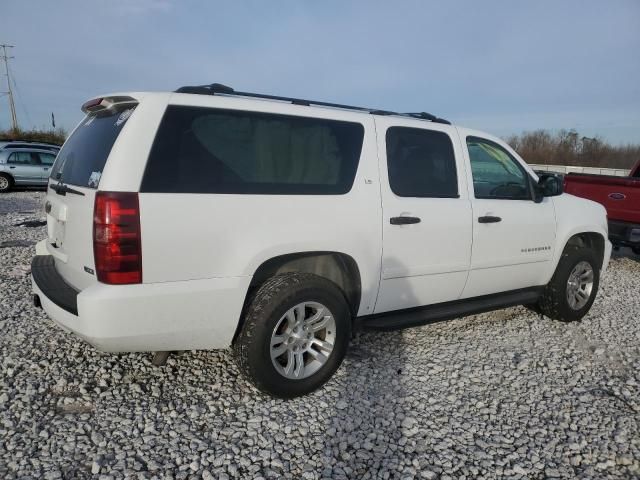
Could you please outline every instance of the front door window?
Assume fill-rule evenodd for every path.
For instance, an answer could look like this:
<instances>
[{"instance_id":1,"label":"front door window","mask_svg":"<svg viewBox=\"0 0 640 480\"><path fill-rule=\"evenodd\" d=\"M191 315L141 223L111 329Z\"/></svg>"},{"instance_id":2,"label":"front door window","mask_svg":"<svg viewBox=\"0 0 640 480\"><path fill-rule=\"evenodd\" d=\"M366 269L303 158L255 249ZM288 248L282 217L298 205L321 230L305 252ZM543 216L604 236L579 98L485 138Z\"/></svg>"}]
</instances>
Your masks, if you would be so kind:
<instances>
[{"instance_id":1,"label":"front door window","mask_svg":"<svg viewBox=\"0 0 640 480\"><path fill-rule=\"evenodd\" d=\"M490 199L531 200L528 175L516 160L501 146L489 140L476 137L467 137L467 144L472 172L475 198Z\"/></svg>"}]
</instances>

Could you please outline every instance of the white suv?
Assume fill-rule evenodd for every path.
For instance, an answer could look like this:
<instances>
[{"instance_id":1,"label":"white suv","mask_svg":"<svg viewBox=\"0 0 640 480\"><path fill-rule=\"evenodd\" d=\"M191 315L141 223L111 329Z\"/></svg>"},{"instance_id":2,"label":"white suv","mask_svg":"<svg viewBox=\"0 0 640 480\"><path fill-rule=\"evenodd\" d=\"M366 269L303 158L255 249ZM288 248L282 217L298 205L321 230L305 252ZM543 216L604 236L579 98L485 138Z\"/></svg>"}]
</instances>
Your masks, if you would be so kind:
<instances>
[{"instance_id":1,"label":"white suv","mask_svg":"<svg viewBox=\"0 0 640 480\"><path fill-rule=\"evenodd\" d=\"M297 99L248 93L217 84L163 93L125 93L103 96L83 104L86 116L64 145L51 172L46 203L49 237L38 244L32 266L34 299L54 321L103 351L163 351L232 348L242 370L260 390L285 398L308 393L326 382L342 362L354 325L384 329L411 326L519 304L527 305L548 316L565 321L579 320L587 313L596 295L600 275L607 267L611 250L604 207L563 193L560 179L549 175L540 179L508 145L493 136L461 128L426 113L403 114Z\"/></svg>"}]
</instances>

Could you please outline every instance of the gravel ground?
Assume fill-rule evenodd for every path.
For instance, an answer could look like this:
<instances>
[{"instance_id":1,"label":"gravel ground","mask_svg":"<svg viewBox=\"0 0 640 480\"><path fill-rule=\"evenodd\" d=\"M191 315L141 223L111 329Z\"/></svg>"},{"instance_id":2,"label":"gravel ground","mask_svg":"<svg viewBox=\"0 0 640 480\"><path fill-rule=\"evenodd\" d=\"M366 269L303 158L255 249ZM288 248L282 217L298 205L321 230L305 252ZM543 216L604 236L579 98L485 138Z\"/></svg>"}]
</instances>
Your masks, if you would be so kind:
<instances>
[{"instance_id":1,"label":"gravel ground","mask_svg":"<svg viewBox=\"0 0 640 480\"><path fill-rule=\"evenodd\" d=\"M637 256L614 257L591 312L580 324L564 324L541 318L520 307L394 333L365 332L358 335L340 371L323 389L305 398L288 401L275 400L257 393L239 374L228 352L188 352L171 357L164 368L152 367L150 354L102 354L55 327L31 303L28 267L35 242L45 236L45 227L14 226L20 222L42 219L42 192L24 191L1 196L0 207L0 478L378 478L640 478L640 262Z\"/></svg>"}]
</instances>

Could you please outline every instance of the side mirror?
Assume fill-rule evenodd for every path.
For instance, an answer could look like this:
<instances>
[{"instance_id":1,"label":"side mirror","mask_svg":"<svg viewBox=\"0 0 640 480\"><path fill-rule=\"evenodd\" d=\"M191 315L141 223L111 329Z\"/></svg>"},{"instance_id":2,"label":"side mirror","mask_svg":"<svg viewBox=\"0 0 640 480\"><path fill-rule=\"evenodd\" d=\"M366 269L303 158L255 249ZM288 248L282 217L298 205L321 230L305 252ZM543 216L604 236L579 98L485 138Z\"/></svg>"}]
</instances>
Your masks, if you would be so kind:
<instances>
[{"instance_id":1,"label":"side mirror","mask_svg":"<svg viewBox=\"0 0 640 480\"><path fill-rule=\"evenodd\" d=\"M539 175L539 179L538 186L543 197L548 197L561 195L563 192L563 180L561 175L553 173L544 173Z\"/></svg>"}]
</instances>

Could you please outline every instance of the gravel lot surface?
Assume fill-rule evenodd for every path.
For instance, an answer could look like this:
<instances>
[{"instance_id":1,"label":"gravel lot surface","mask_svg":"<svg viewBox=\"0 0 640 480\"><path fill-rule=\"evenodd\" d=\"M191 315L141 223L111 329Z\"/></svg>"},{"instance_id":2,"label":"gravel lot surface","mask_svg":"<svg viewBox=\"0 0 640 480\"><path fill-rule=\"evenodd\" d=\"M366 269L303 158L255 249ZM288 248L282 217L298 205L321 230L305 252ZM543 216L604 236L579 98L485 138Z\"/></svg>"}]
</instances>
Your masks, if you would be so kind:
<instances>
[{"instance_id":1,"label":"gravel lot surface","mask_svg":"<svg viewBox=\"0 0 640 480\"><path fill-rule=\"evenodd\" d=\"M339 373L321 391L294 401L275 400L259 394L240 376L228 352L189 352L172 356L164 368L152 367L150 354L102 354L59 329L31 304L29 268L34 243L45 236L45 227L14 226L25 221L43 219L42 192L21 191L0 196L0 478L364 478L640 478L640 258L620 255L613 259L591 313L579 324L563 324L540 317L520 307L394 333L365 332L358 335Z\"/></svg>"}]
</instances>

